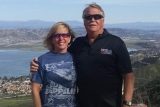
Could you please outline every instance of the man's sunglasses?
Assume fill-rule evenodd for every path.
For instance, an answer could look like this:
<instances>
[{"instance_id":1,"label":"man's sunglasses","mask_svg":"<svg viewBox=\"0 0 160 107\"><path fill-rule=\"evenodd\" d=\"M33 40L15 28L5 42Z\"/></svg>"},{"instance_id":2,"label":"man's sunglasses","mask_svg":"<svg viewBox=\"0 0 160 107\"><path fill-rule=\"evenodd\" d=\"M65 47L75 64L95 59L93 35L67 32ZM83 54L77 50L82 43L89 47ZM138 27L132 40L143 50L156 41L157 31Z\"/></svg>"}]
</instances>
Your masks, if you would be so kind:
<instances>
[{"instance_id":1,"label":"man's sunglasses","mask_svg":"<svg viewBox=\"0 0 160 107\"><path fill-rule=\"evenodd\" d=\"M72 36L68 33L58 33L51 36L54 38L60 38L61 37L66 38Z\"/></svg>"},{"instance_id":2,"label":"man's sunglasses","mask_svg":"<svg viewBox=\"0 0 160 107\"><path fill-rule=\"evenodd\" d=\"M82 17L86 20L92 20L93 17L95 19L93 20L98 20L103 18L105 17L99 14L95 14L93 15L85 15Z\"/></svg>"}]
</instances>

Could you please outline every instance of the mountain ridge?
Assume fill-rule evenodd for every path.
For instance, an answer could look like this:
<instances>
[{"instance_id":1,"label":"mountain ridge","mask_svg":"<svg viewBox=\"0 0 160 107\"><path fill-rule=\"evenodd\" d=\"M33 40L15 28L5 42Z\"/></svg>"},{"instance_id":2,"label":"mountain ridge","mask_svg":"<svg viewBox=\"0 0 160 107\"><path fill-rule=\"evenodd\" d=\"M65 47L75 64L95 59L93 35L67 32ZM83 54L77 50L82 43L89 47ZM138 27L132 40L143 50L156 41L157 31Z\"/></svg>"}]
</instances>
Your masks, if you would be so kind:
<instances>
[{"instance_id":1,"label":"mountain ridge","mask_svg":"<svg viewBox=\"0 0 160 107\"><path fill-rule=\"evenodd\" d=\"M56 21L51 21L35 20L31 20L27 21L0 21L0 29L10 29L25 28L50 28L55 22ZM148 30L160 30L160 22L130 22L126 23L122 23L110 24L105 24L105 27L108 28L116 28L129 29L133 29ZM83 22L73 20L64 21L67 23L73 28L80 27L84 27L83 24Z\"/></svg>"}]
</instances>

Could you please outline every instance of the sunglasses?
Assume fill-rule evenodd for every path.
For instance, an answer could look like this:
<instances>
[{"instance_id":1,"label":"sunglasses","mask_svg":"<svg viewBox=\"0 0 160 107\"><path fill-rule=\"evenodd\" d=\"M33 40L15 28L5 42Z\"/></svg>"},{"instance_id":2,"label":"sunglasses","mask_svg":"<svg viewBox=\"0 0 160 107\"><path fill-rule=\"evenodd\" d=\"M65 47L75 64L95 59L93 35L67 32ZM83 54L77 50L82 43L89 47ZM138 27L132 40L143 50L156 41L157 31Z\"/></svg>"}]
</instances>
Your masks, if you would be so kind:
<instances>
[{"instance_id":1,"label":"sunglasses","mask_svg":"<svg viewBox=\"0 0 160 107\"><path fill-rule=\"evenodd\" d=\"M85 15L82 17L86 20L92 20L93 17L95 19L93 20L98 20L103 18L105 17L99 14L95 14L93 15Z\"/></svg>"},{"instance_id":2,"label":"sunglasses","mask_svg":"<svg viewBox=\"0 0 160 107\"><path fill-rule=\"evenodd\" d=\"M60 38L61 37L66 38L72 36L68 33L58 33L56 34L55 34L51 37L56 38Z\"/></svg>"}]
</instances>

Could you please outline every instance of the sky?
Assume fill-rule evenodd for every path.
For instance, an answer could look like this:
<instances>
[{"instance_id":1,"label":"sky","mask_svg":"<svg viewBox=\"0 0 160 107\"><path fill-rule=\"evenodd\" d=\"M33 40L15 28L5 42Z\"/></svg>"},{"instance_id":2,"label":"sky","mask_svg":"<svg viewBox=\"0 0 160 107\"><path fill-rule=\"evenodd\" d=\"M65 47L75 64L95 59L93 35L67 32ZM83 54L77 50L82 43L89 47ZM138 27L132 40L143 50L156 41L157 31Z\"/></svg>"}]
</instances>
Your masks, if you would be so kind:
<instances>
[{"instance_id":1,"label":"sky","mask_svg":"<svg viewBox=\"0 0 160 107\"><path fill-rule=\"evenodd\" d=\"M0 0L0 21L25 21L32 20L53 21L81 21L82 23L82 12L86 5L90 3L95 2L100 5L101 5L104 10L106 15L105 19L105 23L111 23L109 24L117 23L138 22L160 22L160 0Z\"/></svg>"}]
</instances>

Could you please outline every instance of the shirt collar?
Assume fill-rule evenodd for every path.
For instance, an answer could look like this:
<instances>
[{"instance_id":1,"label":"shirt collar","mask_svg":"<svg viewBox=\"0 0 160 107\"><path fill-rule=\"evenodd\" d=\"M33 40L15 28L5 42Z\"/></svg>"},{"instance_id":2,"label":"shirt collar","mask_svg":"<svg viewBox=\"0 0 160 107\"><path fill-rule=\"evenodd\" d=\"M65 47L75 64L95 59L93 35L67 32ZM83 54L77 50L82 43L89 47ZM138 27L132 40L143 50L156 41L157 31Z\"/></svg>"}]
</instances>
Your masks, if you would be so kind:
<instances>
[{"instance_id":1,"label":"shirt collar","mask_svg":"<svg viewBox=\"0 0 160 107\"><path fill-rule=\"evenodd\" d=\"M103 29L103 33L98 35L96 39L96 40L101 39L107 36L108 36L109 33L108 33L107 29ZM85 40L87 43L88 41L87 34L86 33Z\"/></svg>"}]
</instances>

